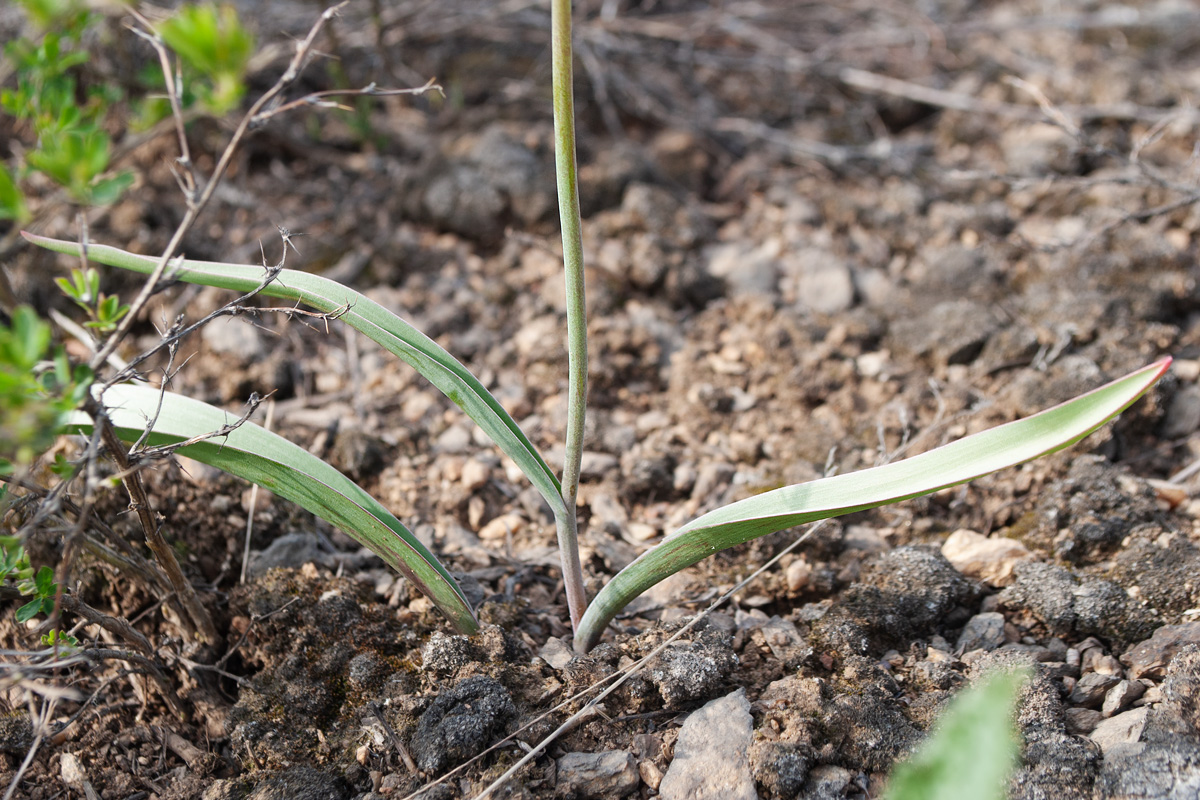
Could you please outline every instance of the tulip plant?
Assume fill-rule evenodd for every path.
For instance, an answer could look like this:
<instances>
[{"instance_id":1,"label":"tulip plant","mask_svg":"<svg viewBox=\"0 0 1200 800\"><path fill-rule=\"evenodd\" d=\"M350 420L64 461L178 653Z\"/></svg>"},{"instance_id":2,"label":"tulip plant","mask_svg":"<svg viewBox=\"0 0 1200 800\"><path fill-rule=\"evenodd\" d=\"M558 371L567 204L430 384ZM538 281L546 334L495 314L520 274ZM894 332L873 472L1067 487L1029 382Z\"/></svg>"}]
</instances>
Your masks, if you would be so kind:
<instances>
[{"instance_id":1,"label":"tulip plant","mask_svg":"<svg viewBox=\"0 0 1200 800\"><path fill-rule=\"evenodd\" d=\"M576 509L586 405L587 345L581 231L574 139L570 0L552 0L552 43L556 165L566 275L569 399L565 466L560 480L528 437L481 382L442 347L391 312L361 294L330 279L284 268L265 275L263 267L187 260L171 261L170 279L285 299L338 318L412 366L463 410L521 470L548 503L555 517L575 649L584 653L599 641L608 623L633 599L656 583L714 553L761 536L806 523L929 494L1067 447L1104 425L1146 392L1166 371L1171 359L1164 359L1056 407L895 463L770 491L712 511L674 531L611 579L589 603L585 593L579 554ZM478 627L474 612L449 572L407 528L372 497L331 466L274 433L246 421L214 439L204 436L229 424L229 414L199 401L144 385L120 384L95 389L120 438L144 448L187 443L177 451L267 488L340 527L402 573L442 611L457 630L468 634ZM88 260L151 275L159 260L92 243L85 248ZM29 241L51 250L79 257L84 251L80 244L25 234ZM91 432L95 420L79 410L70 417L69 429L82 433Z\"/></svg>"}]
</instances>

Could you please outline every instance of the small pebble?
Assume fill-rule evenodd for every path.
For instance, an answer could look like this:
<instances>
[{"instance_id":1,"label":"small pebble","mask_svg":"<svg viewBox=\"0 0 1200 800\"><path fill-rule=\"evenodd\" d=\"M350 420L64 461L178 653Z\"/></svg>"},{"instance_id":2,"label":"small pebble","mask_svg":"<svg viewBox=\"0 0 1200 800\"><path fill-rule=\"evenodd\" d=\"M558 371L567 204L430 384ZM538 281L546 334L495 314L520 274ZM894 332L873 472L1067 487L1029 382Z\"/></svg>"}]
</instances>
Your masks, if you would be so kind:
<instances>
[{"instance_id":1,"label":"small pebble","mask_svg":"<svg viewBox=\"0 0 1200 800\"><path fill-rule=\"evenodd\" d=\"M1103 702L1108 691L1119 683L1120 679L1115 676L1094 672L1083 676L1076 684L1068 699L1071 704L1091 708L1099 707Z\"/></svg>"},{"instance_id":2,"label":"small pebble","mask_svg":"<svg viewBox=\"0 0 1200 800\"><path fill-rule=\"evenodd\" d=\"M1119 714L1098 723L1089 736L1093 741L1098 743L1102 750L1106 753L1116 745L1135 743L1139 741L1144 730L1150 709L1143 707Z\"/></svg>"},{"instance_id":3,"label":"small pebble","mask_svg":"<svg viewBox=\"0 0 1200 800\"><path fill-rule=\"evenodd\" d=\"M630 753L623 751L606 751L597 753L571 752L558 759L556 791L563 795L584 798L617 798L622 797L635 789L639 780L639 770L634 758Z\"/></svg>"},{"instance_id":4,"label":"small pebble","mask_svg":"<svg viewBox=\"0 0 1200 800\"><path fill-rule=\"evenodd\" d=\"M1102 713L1093 709L1078 707L1074 707L1064 710L1066 732L1077 735L1086 735L1091 733L1104 718Z\"/></svg>"},{"instance_id":5,"label":"small pebble","mask_svg":"<svg viewBox=\"0 0 1200 800\"><path fill-rule=\"evenodd\" d=\"M788 565L785 575L789 591L796 592L803 590L807 585L812 573L812 567L805 559L799 558Z\"/></svg>"},{"instance_id":6,"label":"small pebble","mask_svg":"<svg viewBox=\"0 0 1200 800\"><path fill-rule=\"evenodd\" d=\"M472 458L466 461L462 468L461 481L464 488L471 492L478 490L487 484L491 476L491 467L477 459Z\"/></svg>"},{"instance_id":7,"label":"small pebble","mask_svg":"<svg viewBox=\"0 0 1200 800\"><path fill-rule=\"evenodd\" d=\"M1141 697L1145 692L1145 686L1139 681L1122 680L1110 689L1105 696L1101 710L1104 717L1111 717L1124 710Z\"/></svg>"}]
</instances>

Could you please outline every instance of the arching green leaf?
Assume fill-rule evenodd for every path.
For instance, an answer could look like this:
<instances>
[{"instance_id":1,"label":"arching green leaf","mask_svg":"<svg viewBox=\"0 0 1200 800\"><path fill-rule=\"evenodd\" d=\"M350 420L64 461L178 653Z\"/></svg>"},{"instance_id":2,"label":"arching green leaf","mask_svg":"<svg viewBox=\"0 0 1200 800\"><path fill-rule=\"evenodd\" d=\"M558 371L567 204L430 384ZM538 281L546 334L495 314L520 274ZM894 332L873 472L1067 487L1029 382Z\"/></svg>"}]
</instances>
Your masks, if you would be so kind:
<instances>
[{"instance_id":1,"label":"arching green leaf","mask_svg":"<svg viewBox=\"0 0 1200 800\"><path fill-rule=\"evenodd\" d=\"M420 541L381 504L333 467L297 445L248 421L227 434L182 447L177 452L267 488L342 529L412 581L448 618L456 629L467 634L479 628L472 611L454 579ZM173 444L216 431L237 420L233 415L195 399L142 386L120 385L109 388L103 399L118 435L125 441L134 442L143 434L149 419L158 415L147 442L150 446ZM89 434L94 423L88 414L78 410L70 416L69 430Z\"/></svg>"},{"instance_id":2,"label":"arching green leaf","mask_svg":"<svg viewBox=\"0 0 1200 800\"><path fill-rule=\"evenodd\" d=\"M1168 358L1046 411L962 439L911 458L878 467L781 488L716 509L685 525L618 573L599 593L584 615L576 635L576 647L584 653L596 643L608 622L628 603L651 586L710 555L761 536L805 523L860 511L932 493L1053 452L1077 442L1116 416L1153 385L1171 364Z\"/></svg>"}]
</instances>

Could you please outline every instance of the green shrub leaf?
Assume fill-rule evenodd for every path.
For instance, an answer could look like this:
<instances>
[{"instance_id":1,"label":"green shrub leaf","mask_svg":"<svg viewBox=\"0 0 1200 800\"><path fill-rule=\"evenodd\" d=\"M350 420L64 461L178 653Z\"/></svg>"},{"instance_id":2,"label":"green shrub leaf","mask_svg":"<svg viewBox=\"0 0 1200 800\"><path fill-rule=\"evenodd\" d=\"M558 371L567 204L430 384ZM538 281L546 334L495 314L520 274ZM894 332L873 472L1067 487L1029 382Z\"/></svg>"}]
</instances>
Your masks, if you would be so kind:
<instances>
[{"instance_id":1,"label":"green shrub leaf","mask_svg":"<svg viewBox=\"0 0 1200 800\"><path fill-rule=\"evenodd\" d=\"M34 617L41 611L42 603L42 599L36 599L25 604L18 608L15 614L16 621L19 623L25 623Z\"/></svg>"}]
</instances>

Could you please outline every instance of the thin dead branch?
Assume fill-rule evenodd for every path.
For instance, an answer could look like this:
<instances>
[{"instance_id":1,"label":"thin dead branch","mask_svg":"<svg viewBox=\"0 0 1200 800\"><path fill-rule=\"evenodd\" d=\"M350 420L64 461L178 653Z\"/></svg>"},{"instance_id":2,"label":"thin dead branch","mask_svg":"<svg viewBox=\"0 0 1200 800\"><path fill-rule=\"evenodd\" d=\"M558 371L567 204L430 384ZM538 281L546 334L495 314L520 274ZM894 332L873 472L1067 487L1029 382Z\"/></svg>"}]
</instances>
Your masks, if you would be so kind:
<instances>
[{"instance_id":1,"label":"thin dead branch","mask_svg":"<svg viewBox=\"0 0 1200 800\"><path fill-rule=\"evenodd\" d=\"M167 578L187 613L184 619L190 633L197 635L204 644L218 648L222 639L211 616L200 600L194 588L183 574L173 550L162 535L140 476L98 400L90 396L84 410L93 418L94 423L117 466L129 496L131 509L136 513L142 526L147 544L164 570Z\"/></svg>"},{"instance_id":2,"label":"thin dead branch","mask_svg":"<svg viewBox=\"0 0 1200 800\"><path fill-rule=\"evenodd\" d=\"M307 62L314 42L325 24L347 4L347 0L325 10L304 40L297 44L295 54L286 71L269 90L257 99L239 123L206 184L193 200L189 200L187 212L160 256L155 268L115 330L91 360L92 369L98 369L128 334L137 317L155 292L170 262L177 252L183 240L207 204L232 161L235 152L251 126L252 120L290 85L294 82Z\"/></svg>"}]
</instances>

